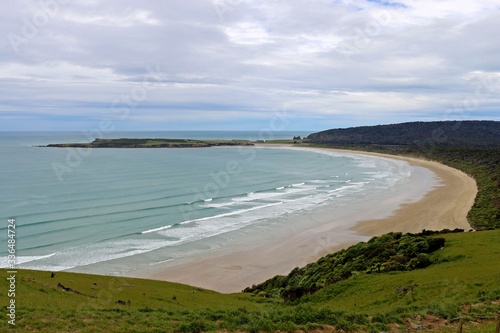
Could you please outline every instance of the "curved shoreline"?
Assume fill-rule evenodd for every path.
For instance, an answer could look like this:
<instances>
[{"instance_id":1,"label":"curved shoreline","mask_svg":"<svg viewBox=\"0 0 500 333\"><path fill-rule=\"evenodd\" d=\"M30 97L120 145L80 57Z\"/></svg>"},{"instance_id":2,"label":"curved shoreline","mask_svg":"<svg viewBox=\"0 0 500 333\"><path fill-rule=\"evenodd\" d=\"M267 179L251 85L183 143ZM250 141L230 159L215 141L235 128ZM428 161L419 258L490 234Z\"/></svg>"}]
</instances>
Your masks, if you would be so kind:
<instances>
[{"instance_id":1,"label":"curved shoreline","mask_svg":"<svg viewBox=\"0 0 500 333\"><path fill-rule=\"evenodd\" d=\"M385 158L405 161L414 166L430 169L441 180L441 184L436 186L417 202L407 203L398 202L399 207L386 217L372 219L375 215L369 214L377 211L379 204L376 200L371 202L372 207L364 214L358 213L353 216L337 216L335 211L326 209L321 213L301 215L295 218L308 227L257 245L243 244L228 251L210 254L203 258L141 274L141 277L183 283L226 293L238 292L253 284L259 283L278 274L286 274L296 266L302 266L314 261L325 255L378 235L390 232L419 232L423 229L434 230L461 228L466 230L471 228L466 219L467 214L474 201L477 191L476 183L473 179L460 171L436 162L406 157L364 152L323 148L313 148L334 152L376 156ZM289 148L292 146L274 145L274 147ZM338 222L344 222L349 221L350 225L344 224L340 226ZM296 149L311 149L312 148L292 147Z\"/></svg>"},{"instance_id":2,"label":"curved shoreline","mask_svg":"<svg viewBox=\"0 0 500 333\"><path fill-rule=\"evenodd\" d=\"M404 160L415 166L420 166L428 169L435 173L442 181L442 186L436 187L421 200L410 204L404 204L390 217L385 219L365 221L352 228L359 233L374 236L393 231L417 233L424 229L431 230L436 230L460 228L466 230L472 229L466 217L473 204L478 191L475 180L461 171L437 162L401 156L372 153L365 153L375 156L381 156Z\"/></svg>"}]
</instances>

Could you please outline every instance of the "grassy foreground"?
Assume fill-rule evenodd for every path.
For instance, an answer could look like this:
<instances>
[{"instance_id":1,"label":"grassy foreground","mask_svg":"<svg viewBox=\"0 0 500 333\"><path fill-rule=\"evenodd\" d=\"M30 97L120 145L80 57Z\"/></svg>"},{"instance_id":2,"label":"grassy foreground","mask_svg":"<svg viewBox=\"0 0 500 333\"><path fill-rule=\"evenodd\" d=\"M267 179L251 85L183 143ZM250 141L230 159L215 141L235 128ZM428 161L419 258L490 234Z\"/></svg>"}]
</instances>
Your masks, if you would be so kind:
<instances>
[{"instance_id":1,"label":"grassy foreground","mask_svg":"<svg viewBox=\"0 0 500 333\"><path fill-rule=\"evenodd\" d=\"M16 277L16 327L7 324L8 289L7 272L3 270L0 285L2 291L0 332L218 332L222 331L269 332L319 329L326 332L340 331L377 332L427 331L432 332L457 332L458 317L463 317L464 332L495 332L495 317L500 309L500 264L500 230L438 235L447 239L444 248L429 255L438 263L423 269L375 274L358 274L294 301L285 303L280 299L242 293L226 295L173 283L137 279L57 272L53 278L50 272L19 270Z\"/></svg>"}]
</instances>

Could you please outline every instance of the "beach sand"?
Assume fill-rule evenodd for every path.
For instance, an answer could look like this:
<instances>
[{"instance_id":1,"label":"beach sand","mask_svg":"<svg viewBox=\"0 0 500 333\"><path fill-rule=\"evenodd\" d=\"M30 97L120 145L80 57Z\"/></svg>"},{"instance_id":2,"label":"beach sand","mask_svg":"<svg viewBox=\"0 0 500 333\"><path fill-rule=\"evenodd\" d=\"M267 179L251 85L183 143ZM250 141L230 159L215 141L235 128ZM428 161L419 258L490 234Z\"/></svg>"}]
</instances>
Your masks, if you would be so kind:
<instances>
[{"instance_id":1,"label":"beach sand","mask_svg":"<svg viewBox=\"0 0 500 333\"><path fill-rule=\"evenodd\" d=\"M438 178L441 183L425 195L422 200L411 203L400 203L399 208L388 214L384 205L375 198L367 201L361 210L340 215L334 208L327 207L288 219L284 231L273 235L264 235L258 245L252 241L239 241L226 248L204 255L200 258L171 266L161 267L154 271L145 273L142 277L181 283L225 293L239 292L246 287L262 282L278 274L283 275L287 274L295 267L300 267L316 260L323 256L361 241L365 241L371 237L394 231L407 232L419 232L424 229L435 230L461 228L467 230L471 228L465 217L474 201L477 191L476 183L472 178L460 171L435 162L397 156L351 151L356 154L365 154L406 161L412 165L430 169ZM396 195L389 200L399 200ZM338 152L348 152L343 149Z\"/></svg>"}]
</instances>

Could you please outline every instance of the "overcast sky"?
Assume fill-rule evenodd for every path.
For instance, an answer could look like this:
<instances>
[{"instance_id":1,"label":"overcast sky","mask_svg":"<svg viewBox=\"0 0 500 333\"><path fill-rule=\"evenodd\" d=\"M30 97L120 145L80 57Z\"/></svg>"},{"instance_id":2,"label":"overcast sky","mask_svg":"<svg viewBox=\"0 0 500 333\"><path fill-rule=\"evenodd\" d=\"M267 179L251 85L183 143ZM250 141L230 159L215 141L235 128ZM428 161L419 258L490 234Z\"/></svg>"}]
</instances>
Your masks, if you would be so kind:
<instances>
[{"instance_id":1,"label":"overcast sky","mask_svg":"<svg viewBox=\"0 0 500 333\"><path fill-rule=\"evenodd\" d=\"M4 2L0 17L0 130L86 130L99 127L123 130L258 130L269 127L286 130L320 130L330 128L415 121L477 119L500 120L500 6L499 0L404 0L397 2L374 0L169 0L162 1L20 0Z\"/></svg>"}]
</instances>

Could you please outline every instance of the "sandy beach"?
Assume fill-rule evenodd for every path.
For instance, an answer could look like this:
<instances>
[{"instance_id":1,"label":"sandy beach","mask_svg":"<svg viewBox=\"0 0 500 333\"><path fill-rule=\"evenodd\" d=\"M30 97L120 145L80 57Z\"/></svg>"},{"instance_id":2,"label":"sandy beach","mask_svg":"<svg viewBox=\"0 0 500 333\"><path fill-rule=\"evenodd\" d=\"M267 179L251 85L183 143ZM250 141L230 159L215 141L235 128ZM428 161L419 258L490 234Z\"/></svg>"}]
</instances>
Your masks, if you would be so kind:
<instances>
[{"instance_id":1,"label":"sandy beach","mask_svg":"<svg viewBox=\"0 0 500 333\"><path fill-rule=\"evenodd\" d=\"M467 230L471 228L466 218L477 192L476 184L473 179L460 171L435 162L396 156L353 151L349 153L364 154L405 161L414 166L430 169L437 177L439 184L432 189L419 201L410 203L398 202L398 208L388 214L380 201L375 198L369 198L358 212L347 214L339 214L332 208L327 206L315 211L291 218L287 222L284 231L274 235L263 235L261 243L238 241L228 250L221 250L207 254L198 259L168 267L161 267L142 276L148 278L182 283L226 293L238 292L247 287L264 281L278 274L287 274L295 267L303 266L327 254L361 241L367 241L370 237L393 231L408 232L419 232L423 229L434 230L461 228ZM389 199L396 202L399 197L395 194ZM348 152L343 149L337 152Z\"/></svg>"}]
</instances>

